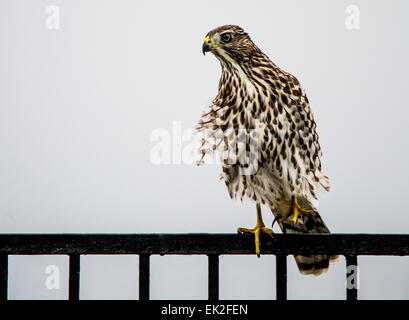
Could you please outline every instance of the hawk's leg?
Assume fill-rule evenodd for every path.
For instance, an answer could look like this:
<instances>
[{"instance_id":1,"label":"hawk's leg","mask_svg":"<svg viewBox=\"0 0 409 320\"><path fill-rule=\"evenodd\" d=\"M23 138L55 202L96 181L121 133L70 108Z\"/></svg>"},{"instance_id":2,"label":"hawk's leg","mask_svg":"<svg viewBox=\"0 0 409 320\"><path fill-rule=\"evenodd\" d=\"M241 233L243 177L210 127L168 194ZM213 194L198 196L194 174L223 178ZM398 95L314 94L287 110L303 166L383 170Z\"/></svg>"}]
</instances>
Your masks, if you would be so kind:
<instances>
[{"instance_id":1,"label":"hawk's leg","mask_svg":"<svg viewBox=\"0 0 409 320\"><path fill-rule=\"evenodd\" d=\"M278 222L283 222L291 215L293 215L293 223L295 224L297 221L298 216L303 214L306 215L310 215L315 216L316 214L315 210L305 209L301 208L297 201L296 197L294 196L293 195L291 202L290 210L285 214L278 219Z\"/></svg>"},{"instance_id":2,"label":"hawk's leg","mask_svg":"<svg viewBox=\"0 0 409 320\"><path fill-rule=\"evenodd\" d=\"M255 238L255 245L256 253L259 258L260 254L260 233L262 232L267 234L272 237L273 237L273 231L270 229L265 227L262 218L261 208L259 203L258 202L256 206L257 210L257 222L256 227L252 229L243 228L239 228L238 227L237 232L241 234L246 233L250 233L254 234Z\"/></svg>"}]
</instances>

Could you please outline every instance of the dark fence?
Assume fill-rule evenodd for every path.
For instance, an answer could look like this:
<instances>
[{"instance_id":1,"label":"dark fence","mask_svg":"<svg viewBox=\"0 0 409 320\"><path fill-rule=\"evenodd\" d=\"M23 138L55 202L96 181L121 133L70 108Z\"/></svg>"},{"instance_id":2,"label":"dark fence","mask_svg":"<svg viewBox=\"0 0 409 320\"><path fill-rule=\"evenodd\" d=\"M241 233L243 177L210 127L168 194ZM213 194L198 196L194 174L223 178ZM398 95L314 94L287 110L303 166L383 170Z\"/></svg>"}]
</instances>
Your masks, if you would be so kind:
<instances>
[{"instance_id":1,"label":"dark fence","mask_svg":"<svg viewBox=\"0 0 409 320\"><path fill-rule=\"evenodd\" d=\"M187 255L208 255L208 294L209 300L219 300L219 255L231 255L254 254L254 237L250 235L226 234L0 234L0 300L7 300L8 262L8 255L27 255L56 254L69 256L69 300L79 300L80 276L80 256L88 254L139 254L139 300L149 300L150 280L150 255L155 254L166 255L170 254ZM357 255L393 255L402 256L409 255L409 235L361 234L320 234L290 235L276 234L273 239L267 236L261 236L261 253L276 255L276 300L287 300L287 256L295 254L309 255L314 254L338 254L346 257L346 268L358 265ZM348 300L356 300L358 296L358 290L355 285L351 288L346 287L346 295Z\"/></svg>"}]
</instances>

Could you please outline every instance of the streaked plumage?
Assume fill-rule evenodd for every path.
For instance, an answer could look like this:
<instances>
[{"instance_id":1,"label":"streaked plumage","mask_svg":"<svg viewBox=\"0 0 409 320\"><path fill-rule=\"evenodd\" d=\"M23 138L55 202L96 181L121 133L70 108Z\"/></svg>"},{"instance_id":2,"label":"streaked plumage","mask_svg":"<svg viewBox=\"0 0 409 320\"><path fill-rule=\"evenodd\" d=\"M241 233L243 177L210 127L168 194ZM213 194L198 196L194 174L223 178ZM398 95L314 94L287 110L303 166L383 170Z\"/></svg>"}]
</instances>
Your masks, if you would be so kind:
<instances>
[{"instance_id":1,"label":"streaked plumage","mask_svg":"<svg viewBox=\"0 0 409 320\"><path fill-rule=\"evenodd\" d=\"M293 196L302 208L316 210L318 205L318 195L321 190L329 191L330 185L328 177L322 171L320 158L321 153L315 121L305 92L295 77L279 68L254 44L246 32L238 26L227 25L212 30L207 35L203 51L211 51L221 63L222 71L217 95L199 122L197 128L204 135L201 150L203 156L208 153L217 152L221 154L223 161L221 178L225 181L229 193L232 198L247 199L269 206L275 216L283 215L290 210ZM314 216L302 215L294 225L290 216L278 223L285 233L330 233L318 213ZM335 260L333 256L313 256L305 257L297 256L296 260L301 272L307 274L319 274L327 269L329 260Z\"/></svg>"}]
</instances>

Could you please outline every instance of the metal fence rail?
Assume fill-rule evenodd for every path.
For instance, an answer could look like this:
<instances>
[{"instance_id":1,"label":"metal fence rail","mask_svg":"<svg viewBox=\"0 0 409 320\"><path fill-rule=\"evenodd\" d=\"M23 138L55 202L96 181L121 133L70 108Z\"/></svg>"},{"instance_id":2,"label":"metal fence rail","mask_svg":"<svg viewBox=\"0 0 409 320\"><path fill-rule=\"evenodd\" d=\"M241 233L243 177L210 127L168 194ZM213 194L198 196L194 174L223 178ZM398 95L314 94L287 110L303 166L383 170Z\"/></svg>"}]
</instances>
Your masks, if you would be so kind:
<instances>
[{"instance_id":1,"label":"metal fence rail","mask_svg":"<svg viewBox=\"0 0 409 320\"><path fill-rule=\"evenodd\" d=\"M254 237L250 235L226 234L0 234L0 300L7 300L8 262L8 255L27 255L56 254L69 256L69 300L79 300L80 276L80 256L88 254L139 254L139 300L149 300L150 276L150 255L155 254L204 255L208 255L208 294L209 300L219 300L219 255L230 255L254 254ZM273 239L266 236L261 237L261 254L271 254L276 255L276 300L287 300L287 256L295 254L338 254L346 257L346 267L358 264L357 255L393 255L402 256L409 255L409 235L361 234L313 234L291 235L276 234ZM358 298L357 288L346 289L347 300L354 300Z\"/></svg>"}]
</instances>

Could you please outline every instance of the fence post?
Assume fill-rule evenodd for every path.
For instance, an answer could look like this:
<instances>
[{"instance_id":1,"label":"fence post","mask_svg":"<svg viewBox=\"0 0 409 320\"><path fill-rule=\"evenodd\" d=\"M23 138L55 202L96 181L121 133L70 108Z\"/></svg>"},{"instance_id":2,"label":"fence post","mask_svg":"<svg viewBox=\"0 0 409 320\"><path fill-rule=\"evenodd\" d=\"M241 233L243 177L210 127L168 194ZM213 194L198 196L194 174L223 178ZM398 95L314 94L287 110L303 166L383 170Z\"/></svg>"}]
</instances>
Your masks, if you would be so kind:
<instances>
[{"instance_id":1,"label":"fence post","mask_svg":"<svg viewBox=\"0 0 409 320\"><path fill-rule=\"evenodd\" d=\"M346 292L347 300L358 300L358 266L357 255L349 255L351 256L346 256ZM354 275L349 274L350 269L351 270L350 266L352 266L355 273ZM351 287L350 284L350 277L354 277L353 281L354 281L353 285Z\"/></svg>"},{"instance_id":2,"label":"fence post","mask_svg":"<svg viewBox=\"0 0 409 320\"><path fill-rule=\"evenodd\" d=\"M219 300L219 256L216 254L209 254L208 257L208 299L211 300Z\"/></svg>"},{"instance_id":3,"label":"fence post","mask_svg":"<svg viewBox=\"0 0 409 320\"><path fill-rule=\"evenodd\" d=\"M69 254L69 300L72 301L78 301L79 299L80 281L80 255L78 254Z\"/></svg>"},{"instance_id":4,"label":"fence post","mask_svg":"<svg viewBox=\"0 0 409 320\"><path fill-rule=\"evenodd\" d=\"M287 255L281 254L277 254L276 257L276 299L279 300L287 300Z\"/></svg>"},{"instance_id":5,"label":"fence post","mask_svg":"<svg viewBox=\"0 0 409 320\"><path fill-rule=\"evenodd\" d=\"M8 294L8 255L4 254L0 254L0 301L4 301L7 300Z\"/></svg>"},{"instance_id":6,"label":"fence post","mask_svg":"<svg viewBox=\"0 0 409 320\"><path fill-rule=\"evenodd\" d=\"M139 257L139 300L141 300L146 301L150 299L150 255L148 254L140 254Z\"/></svg>"}]
</instances>

